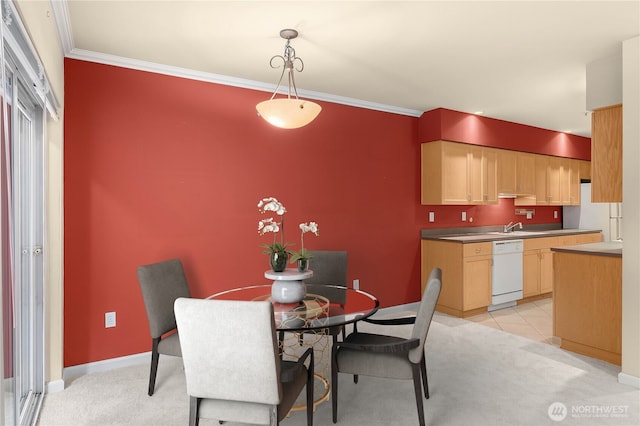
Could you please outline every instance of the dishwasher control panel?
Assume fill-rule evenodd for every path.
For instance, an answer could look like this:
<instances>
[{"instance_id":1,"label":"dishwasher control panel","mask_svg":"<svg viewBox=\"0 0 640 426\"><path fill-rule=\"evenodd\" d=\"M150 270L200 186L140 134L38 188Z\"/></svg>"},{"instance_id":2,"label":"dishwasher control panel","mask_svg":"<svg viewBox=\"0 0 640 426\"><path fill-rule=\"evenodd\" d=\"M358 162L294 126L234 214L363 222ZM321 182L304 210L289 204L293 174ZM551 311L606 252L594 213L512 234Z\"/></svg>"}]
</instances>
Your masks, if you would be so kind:
<instances>
[{"instance_id":1,"label":"dishwasher control panel","mask_svg":"<svg viewBox=\"0 0 640 426\"><path fill-rule=\"evenodd\" d=\"M499 254L514 253L519 253L523 252L523 239L517 240L507 240L493 241L492 246L493 244L493 255Z\"/></svg>"}]
</instances>

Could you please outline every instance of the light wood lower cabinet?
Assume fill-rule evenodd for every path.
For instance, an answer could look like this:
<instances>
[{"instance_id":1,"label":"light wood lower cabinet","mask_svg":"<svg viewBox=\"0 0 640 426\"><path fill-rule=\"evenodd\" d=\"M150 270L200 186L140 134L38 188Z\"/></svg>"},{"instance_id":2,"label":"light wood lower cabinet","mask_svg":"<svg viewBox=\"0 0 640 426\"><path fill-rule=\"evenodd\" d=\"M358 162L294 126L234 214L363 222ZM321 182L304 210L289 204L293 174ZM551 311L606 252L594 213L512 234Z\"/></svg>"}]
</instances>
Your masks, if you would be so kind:
<instances>
[{"instance_id":1,"label":"light wood lower cabinet","mask_svg":"<svg viewBox=\"0 0 640 426\"><path fill-rule=\"evenodd\" d=\"M554 335L561 339L561 348L606 361L617 365L621 365L622 289L622 257L617 257L584 253L554 252Z\"/></svg>"},{"instance_id":2,"label":"light wood lower cabinet","mask_svg":"<svg viewBox=\"0 0 640 426\"><path fill-rule=\"evenodd\" d=\"M422 258L422 281L421 288L423 292L429 274L433 268L438 267L442 268L443 284L437 307L438 311L461 317L477 313L475 310L482 309L491 304L491 286L492 246L490 242L463 244L455 242L432 240L422 240L421 254Z\"/></svg>"},{"instance_id":3,"label":"light wood lower cabinet","mask_svg":"<svg viewBox=\"0 0 640 426\"><path fill-rule=\"evenodd\" d=\"M602 241L602 233L588 233L584 234L569 235L553 237L525 239L523 245L523 298L533 297L552 292L553 290L553 254L550 247L561 247L579 244L584 244Z\"/></svg>"},{"instance_id":4,"label":"light wood lower cabinet","mask_svg":"<svg viewBox=\"0 0 640 426\"><path fill-rule=\"evenodd\" d=\"M523 253L523 298L536 296L547 293L552 291L553 266L552 261L553 261L552 254L550 249L536 249L532 250L525 250Z\"/></svg>"},{"instance_id":5,"label":"light wood lower cabinet","mask_svg":"<svg viewBox=\"0 0 640 426\"><path fill-rule=\"evenodd\" d=\"M467 311L485 307L491 304L492 264L492 247L490 243L465 244L463 263L463 287L462 310Z\"/></svg>"},{"instance_id":6,"label":"light wood lower cabinet","mask_svg":"<svg viewBox=\"0 0 640 426\"><path fill-rule=\"evenodd\" d=\"M421 240L421 291L423 292L428 276L433 268L438 267L442 269L443 277L443 284L437 307L438 311L460 317L465 317L479 313L491 304L492 262L492 242L466 243L442 240ZM523 266L523 298L536 297L553 292L553 253L550 248L602 241L601 233L583 234L524 239Z\"/></svg>"}]
</instances>

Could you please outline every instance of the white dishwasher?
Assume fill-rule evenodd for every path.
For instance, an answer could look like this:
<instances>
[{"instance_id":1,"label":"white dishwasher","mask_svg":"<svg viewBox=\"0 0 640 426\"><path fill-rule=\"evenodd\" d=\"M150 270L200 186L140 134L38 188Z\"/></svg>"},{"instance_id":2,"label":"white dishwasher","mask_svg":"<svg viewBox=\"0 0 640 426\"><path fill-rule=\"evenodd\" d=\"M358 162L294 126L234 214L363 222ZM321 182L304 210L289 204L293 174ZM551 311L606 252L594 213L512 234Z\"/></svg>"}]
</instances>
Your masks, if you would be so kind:
<instances>
[{"instance_id":1,"label":"white dishwasher","mask_svg":"<svg viewBox=\"0 0 640 426\"><path fill-rule=\"evenodd\" d=\"M489 311L500 309L516 305L516 301L523 298L523 240L519 239L513 240L503 240L493 241L492 246L493 251L492 260L492 304L488 308Z\"/></svg>"}]
</instances>

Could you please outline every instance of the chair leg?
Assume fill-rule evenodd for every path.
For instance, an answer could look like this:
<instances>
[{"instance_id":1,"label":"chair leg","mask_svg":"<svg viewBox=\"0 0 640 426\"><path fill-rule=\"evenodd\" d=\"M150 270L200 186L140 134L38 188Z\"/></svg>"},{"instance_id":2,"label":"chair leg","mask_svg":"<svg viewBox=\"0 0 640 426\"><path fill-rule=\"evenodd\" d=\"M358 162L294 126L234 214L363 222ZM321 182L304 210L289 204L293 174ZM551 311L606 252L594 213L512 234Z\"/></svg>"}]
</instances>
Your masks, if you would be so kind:
<instances>
[{"instance_id":1,"label":"chair leg","mask_svg":"<svg viewBox=\"0 0 640 426\"><path fill-rule=\"evenodd\" d=\"M189 426L198 426L199 424L199 407L201 399L199 398L194 397L190 396L190 400L189 421Z\"/></svg>"},{"instance_id":2,"label":"chair leg","mask_svg":"<svg viewBox=\"0 0 640 426\"><path fill-rule=\"evenodd\" d=\"M307 409L307 426L313 426L314 402L314 382L315 378L314 369L314 355L312 350L310 355L310 359L308 369L308 374L306 387Z\"/></svg>"},{"instance_id":3,"label":"chair leg","mask_svg":"<svg viewBox=\"0 0 640 426\"><path fill-rule=\"evenodd\" d=\"M424 411L422 399L422 394L421 371L421 367L417 364L412 364L412 368L414 387L418 413L419 421L420 426L425 426Z\"/></svg>"},{"instance_id":4,"label":"chair leg","mask_svg":"<svg viewBox=\"0 0 640 426\"><path fill-rule=\"evenodd\" d=\"M158 347L159 341L160 343L161 338L153 338L152 341L152 348L151 363L149 383L148 394L150 396L152 396L154 392L159 358Z\"/></svg>"},{"instance_id":5,"label":"chair leg","mask_svg":"<svg viewBox=\"0 0 640 426\"><path fill-rule=\"evenodd\" d=\"M429 395L428 379L426 365L425 357L423 357L421 363L421 368L425 398L429 400L430 394Z\"/></svg>"},{"instance_id":6,"label":"chair leg","mask_svg":"<svg viewBox=\"0 0 640 426\"><path fill-rule=\"evenodd\" d=\"M337 411L338 389L338 372L337 361L336 354L337 356L337 351L334 345L331 352L331 392L332 414L332 420L334 424L337 423Z\"/></svg>"},{"instance_id":7,"label":"chair leg","mask_svg":"<svg viewBox=\"0 0 640 426\"><path fill-rule=\"evenodd\" d=\"M280 330L278 334L279 355L281 361L283 359L284 345L284 341L285 335L284 331Z\"/></svg>"}]
</instances>

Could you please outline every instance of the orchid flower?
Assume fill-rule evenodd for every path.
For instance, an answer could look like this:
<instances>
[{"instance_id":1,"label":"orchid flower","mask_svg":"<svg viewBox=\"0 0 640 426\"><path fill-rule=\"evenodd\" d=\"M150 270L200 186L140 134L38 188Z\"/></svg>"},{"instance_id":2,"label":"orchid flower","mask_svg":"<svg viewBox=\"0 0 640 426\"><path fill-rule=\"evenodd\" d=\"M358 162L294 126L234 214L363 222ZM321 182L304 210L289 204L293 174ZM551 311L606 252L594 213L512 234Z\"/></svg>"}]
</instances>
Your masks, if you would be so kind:
<instances>
[{"instance_id":1,"label":"orchid flower","mask_svg":"<svg viewBox=\"0 0 640 426\"><path fill-rule=\"evenodd\" d=\"M260 200L257 206L260 213L272 212L279 216L281 221L277 222L271 217L258 222L258 232L261 236L268 232L274 232L274 240L271 245L263 244L265 248L265 253L272 252L280 252L285 251L287 243L284 242L284 214L286 213L286 209L283 204L273 197L268 197ZM276 243L276 235L280 231L281 239L280 243Z\"/></svg>"},{"instance_id":2,"label":"orchid flower","mask_svg":"<svg viewBox=\"0 0 640 426\"><path fill-rule=\"evenodd\" d=\"M290 262L294 262L299 259L307 259L311 257L307 253L304 247L304 233L310 232L317 236L319 235L318 224L315 222L309 222L307 223L300 223L299 227L301 231L301 250L298 252L293 251L293 256Z\"/></svg>"},{"instance_id":3,"label":"orchid flower","mask_svg":"<svg viewBox=\"0 0 640 426\"><path fill-rule=\"evenodd\" d=\"M263 235L268 232L272 232L276 233L279 232L279 225L278 223L273 221L273 218L269 218L259 221L258 226L258 231L260 235Z\"/></svg>"},{"instance_id":4,"label":"orchid flower","mask_svg":"<svg viewBox=\"0 0 640 426\"><path fill-rule=\"evenodd\" d=\"M283 204L279 202L276 198L272 197L268 197L263 199L259 201L258 206L260 212L265 213L268 211L274 211L277 215L282 216L286 213L286 209Z\"/></svg>"}]
</instances>

